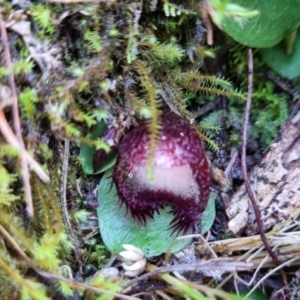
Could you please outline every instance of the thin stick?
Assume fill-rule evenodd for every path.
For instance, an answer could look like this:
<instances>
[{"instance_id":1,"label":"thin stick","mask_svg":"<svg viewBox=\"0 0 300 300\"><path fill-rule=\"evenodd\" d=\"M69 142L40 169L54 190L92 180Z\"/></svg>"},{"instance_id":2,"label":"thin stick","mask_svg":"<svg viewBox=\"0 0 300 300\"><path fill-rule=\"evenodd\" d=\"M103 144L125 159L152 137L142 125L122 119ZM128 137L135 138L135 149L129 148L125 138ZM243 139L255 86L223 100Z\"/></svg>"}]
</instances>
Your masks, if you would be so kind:
<instances>
[{"instance_id":1,"label":"thin stick","mask_svg":"<svg viewBox=\"0 0 300 300\"><path fill-rule=\"evenodd\" d=\"M4 114L3 110L0 107L0 130L2 134L8 143L19 151L23 153L26 158L27 162L34 171L43 182L48 183L50 180L49 176L48 176L37 161L20 145L20 143L10 127L8 123Z\"/></svg>"},{"instance_id":2,"label":"thin stick","mask_svg":"<svg viewBox=\"0 0 300 300\"><path fill-rule=\"evenodd\" d=\"M64 148L63 161L61 179L61 203L63 214L65 224L67 227L71 237L73 243L76 248L80 247L79 246L79 242L72 228L72 227L68 211L67 202L67 181L68 175L69 153L69 139L65 138L64 141ZM81 263L79 258L78 251L75 249L74 253L76 258L76 260L79 265L79 269L81 269Z\"/></svg>"},{"instance_id":3,"label":"thin stick","mask_svg":"<svg viewBox=\"0 0 300 300\"><path fill-rule=\"evenodd\" d=\"M245 299L251 294L255 291L254 290L258 288L260 284L262 284L264 281L265 280L273 274L277 272L278 270L282 271L282 268L286 266L288 266L293 262L300 259L298 256L287 261L273 269L260 279L256 284L245 297L244 299Z\"/></svg>"},{"instance_id":4,"label":"thin stick","mask_svg":"<svg viewBox=\"0 0 300 300\"><path fill-rule=\"evenodd\" d=\"M202 20L207 30L207 44L209 45L213 45L214 41L213 34L213 27L209 17L209 7L210 5L207 0L203 0L201 4L201 12Z\"/></svg>"},{"instance_id":5,"label":"thin stick","mask_svg":"<svg viewBox=\"0 0 300 300\"><path fill-rule=\"evenodd\" d=\"M272 81L285 92L291 96L297 99L298 97L299 99L299 95L297 95L297 92L295 88L291 88L288 84L284 82L272 74L272 73L265 69L262 69L261 71L263 75L265 75L268 79Z\"/></svg>"},{"instance_id":6,"label":"thin stick","mask_svg":"<svg viewBox=\"0 0 300 300\"><path fill-rule=\"evenodd\" d=\"M222 99L221 97L218 97L211 102L191 113L191 119L195 119L204 115L208 112L213 109L220 103Z\"/></svg>"},{"instance_id":7,"label":"thin stick","mask_svg":"<svg viewBox=\"0 0 300 300\"><path fill-rule=\"evenodd\" d=\"M25 253L22 249L15 241L2 225L0 223L0 233L4 239L10 243L13 247L25 261L29 264L31 263L30 259Z\"/></svg>"},{"instance_id":8,"label":"thin stick","mask_svg":"<svg viewBox=\"0 0 300 300\"><path fill-rule=\"evenodd\" d=\"M19 114L18 101L15 81L14 78L11 58L8 39L6 28L3 16L0 9L0 25L1 35L3 46L5 60L8 71L9 72L8 81L11 90L12 104L12 112L14 128L21 147L21 159L22 175L25 194L26 203L27 211L30 216L33 216L34 212L32 201L32 195L30 181L30 175L26 157L24 153L23 149L25 149L24 142L22 138L21 129L21 124Z\"/></svg>"},{"instance_id":9,"label":"thin stick","mask_svg":"<svg viewBox=\"0 0 300 300\"><path fill-rule=\"evenodd\" d=\"M243 131L242 154L241 161L243 178L245 183L245 186L253 207L258 227L262 241L267 251L272 258L275 264L279 267L280 263L276 255L271 248L267 240L265 235L261 218L261 214L256 202L254 195L252 191L247 171L246 158L247 133L248 126L251 106L253 86L253 59L252 48L248 48L248 92L246 105L246 109L244 118ZM283 276L284 281L286 282L285 276Z\"/></svg>"},{"instance_id":10,"label":"thin stick","mask_svg":"<svg viewBox=\"0 0 300 300\"><path fill-rule=\"evenodd\" d=\"M66 139L64 139L64 148L63 161L61 177L61 202L64 220L67 227L72 238L73 239L74 239L74 235L71 224L68 212L67 201L66 192L67 194L67 181L68 171L69 151L69 141L66 137Z\"/></svg>"},{"instance_id":11,"label":"thin stick","mask_svg":"<svg viewBox=\"0 0 300 300\"><path fill-rule=\"evenodd\" d=\"M199 236L202 242L210 252L214 258L218 258L217 254L215 252L204 237L203 236L201 233Z\"/></svg>"},{"instance_id":12,"label":"thin stick","mask_svg":"<svg viewBox=\"0 0 300 300\"><path fill-rule=\"evenodd\" d=\"M228 176L232 169L235 163L237 158L238 158L238 150L236 149L234 149L234 151L230 160L228 164L224 173Z\"/></svg>"}]
</instances>

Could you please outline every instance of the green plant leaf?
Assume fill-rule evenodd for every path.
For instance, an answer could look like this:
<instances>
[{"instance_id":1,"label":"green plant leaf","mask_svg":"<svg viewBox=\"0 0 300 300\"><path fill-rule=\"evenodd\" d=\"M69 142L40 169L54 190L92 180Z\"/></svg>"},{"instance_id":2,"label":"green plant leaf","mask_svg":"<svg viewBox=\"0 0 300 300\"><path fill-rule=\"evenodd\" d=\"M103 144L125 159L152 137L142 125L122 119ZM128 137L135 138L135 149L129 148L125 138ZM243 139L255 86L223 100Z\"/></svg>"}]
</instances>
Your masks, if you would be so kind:
<instances>
[{"instance_id":1,"label":"green plant leaf","mask_svg":"<svg viewBox=\"0 0 300 300\"><path fill-rule=\"evenodd\" d=\"M201 233L204 234L210 229L213 224L216 215L215 204L215 199L216 197L214 193L211 193L209 199L207 206L205 210L202 215L201 224Z\"/></svg>"},{"instance_id":2,"label":"green plant leaf","mask_svg":"<svg viewBox=\"0 0 300 300\"><path fill-rule=\"evenodd\" d=\"M79 156L81 161L82 161L82 166L84 173L89 175L96 174L103 172L110 168L115 164L116 158L116 152L112 152L108 157L106 161L100 169L96 172L94 172L93 161L94 154L96 150L96 146L85 143L82 143ZM95 126L88 137L88 139L94 141L96 140L103 135L108 125L104 122L100 122L95 125Z\"/></svg>"},{"instance_id":3,"label":"green plant leaf","mask_svg":"<svg viewBox=\"0 0 300 300\"><path fill-rule=\"evenodd\" d=\"M274 71L280 75L289 79L293 79L300 76L300 31L299 31L295 42L293 52L288 56L284 41L273 47L265 49L261 49L260 52L263 61Z\"/></svg>"},{"instance_id":4,"label":"green plant leaf","mask_svg":"<svg viewBox=\"0 0 300 300\"><path fill-rule=\"evenodd\" d=\"M223 16L222 20L220 25L225 32L235 40L240 43L251 47L264 48L273 46L277 44L286 36L295 30L300 24L300 0L252 0L253 1L245 0L230 0L228 5L231 4L235 4L245 8L251 11L256 10L260 12L258 16L242 19L242 22L237 22L236 18L227 14Z\"/></svg>"},{"instance_id":5,"label":"green plant leaf","mask_svg":"<svg viewBox=\"0 0 300 300\"><path fill-rule=\"evenodd\" d=\"M131 218L129 214L126 214L126 209L124 205L121 207L114 184L112 184L112 168L106 172L101 180L98 192L98 211L99 226L103 242L110 251L115 254L123 250L122 244L132 244L142 249L146 257L159 255L168 251L177 252L191 243L192 239L175 240L175 235L170 236L172 230L169 229L169 225L173 217L169 207L160 210L160 214L155 214L154 219L148 219L145 228ZM214 197L211 196L208 212L203 213L202 224L203 229L207 231L213 222L215 216L214 207Z\"/></svg>"},{"instance_id":6,"label":"green plant leaf","mask_svg":"<svg viewBox=\"0 0 300 300\"><path fill-rule=\"evenodd\" d=\"M268 298L266 294L265 293L264 294L262 290L258 289L257 289L246 298L247 300L267 300ZM244 297L247 295L250 290L246 291L244 291L240 293L240 297L241 296L245 299Z\"/></svg>"}]
</instances>

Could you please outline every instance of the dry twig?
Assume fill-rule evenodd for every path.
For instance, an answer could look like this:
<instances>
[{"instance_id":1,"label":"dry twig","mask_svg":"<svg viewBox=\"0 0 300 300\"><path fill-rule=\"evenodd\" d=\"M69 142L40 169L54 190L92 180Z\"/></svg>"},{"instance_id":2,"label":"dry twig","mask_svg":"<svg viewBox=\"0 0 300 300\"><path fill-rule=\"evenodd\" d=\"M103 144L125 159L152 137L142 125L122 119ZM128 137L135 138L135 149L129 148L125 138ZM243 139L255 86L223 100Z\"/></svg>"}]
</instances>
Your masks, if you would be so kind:
<instances>
[{"instance_id":1,"label":"dry twig","mask_svg":"<svg viewBox=\"0 0 300 300\"><path fill-rule=\"evenodd\" d=\"M226 176L230 176L229 175L238 157L239 153L238 153L239 151L235 148L234 147L233 152L231 158L226 168L225 172L224 172Z\"/></svg>"},{"instance_id":2,"label":"dry twig","mask_svg":"<svg viewBox=\"0 0 300 300\"><path fill-rule=\"evenodd\" d=\"M207 44L209 45L213 45L214 41L213 36L213 27L211 21L209 17L210 11L211 10L210 5L207 0L203 0L201 4L201 13L203 22L207 30Z\"/></svg>"},{"instance_id":3,"label":"dry twig","mask_svg":"<svg viewBox=\"0 0 300 300\"><path fill-rule=\"evenodd\" d=\"M77 262L79 266L79 270L81 270L82 265L80 261L79 255L77 249L80 245L76 235L73 230L68 211L67 202L67 180L68 176L69 154L69 139L65 138L64 141L64 149L63 160L61 180L61 203L64 220L66 227L67 227L71 237L73 243L75 247L76 248L74 252L76 259Z\"/></svg>"},{"instance_id":4,"label":"dry twig","mask_svg":"<svg viewBox=\"0 0 300 300\"><path fill-rule=\"evenodd\" d=\"M256 203L256 201L250 185L248 174L247 172L246 157L247 133L250 113L252 97L253 85L253 57L252 50L250 47L248 50L248 92L244 119L243 130L243 135L242 150L241 161L243 178L245 183L245 186L253 207L255 215L261 238L266 249L274 261L277 266L281 264L280 263L277 257L271 248L266 238L263 228L263 224L262 224L260 211Z\"/></svg>"},{"instance_id":5,"label":"dry twig","mask_svg":"<svg viewBox=\"0 0 300 300\"><path fill-rule=\"evenodd\" d=\"M8 143L19 151L22 152L25 157L27 161L27 162L34 171L43 182L48 183L50 180L49 176L48 176L37 161L21 146L17 138L10 127L5 117L3 110L0 107L0 130L2 134Z\"/></svg>"},{"instance_id":6,"label":"dry twig","mask_svg":"<svg viewBox=\"0 0 300 300\"><path fill-rule=\"evenodd\" d=\"M255 286L251 291L252 293L259 283L261 283L273 274L287 266L300 266L300 251L299 247L300 237L300 225L298 220L300 212L297 212L288 220L280 224L267 234L268 239L273 251L277 251L279 253L278 260L285 262L276 267L274 262L265 249L260 235L245 237L234 238L225 240L210 242L208 244L209 248L204 244L197 245L197 250L201 253L207 253L208 250L223 254L226 253L235 261L242 261L251 262L253 266L252 270L256 270L249 282L240 279L245 285L250 286L255 282ZM231 277L238 277L237 273L231 273L219 284L218 288L221 288ZM264 277L257 282L256 278L261 269L270 269ZM242 251L246 251L245 253L241 255Z\"/></svg>"},{"instance_id":7,"label":"dry twig","mask_svg":"<svg viewBox=\"0 0 300 300\"><path fill-rule=\"evenodd\" d=\"M9 127L2 109L3 107L0 108L1 118L1 126L0 130L5 137L7 141L14 141L13 145L17 147L20 152L23 182L25 193L26 205L27 211L30 216L33 216L34 212L32 201L32 195L30 181L30 176L28 164L30 159L33 164L33 160L25 149L24 141L23 140L21 130L21 123L19 113L18 101L16 87L13 72L11 57L5 23L2 12L0 9L0 28L4 54L7 70L8 68L8 81L11 92L12 104L12 109L13 123L16 136L12 133ZM39 174L42 175L46 182L50 180L43 170L41 173L42 168L34 161L35 168L39 170Z\"/></svg>"},{"instance_id":8,"label":"dry twig","mask_svg":"<svg viewBox=\"0 0 300 300\"><path fill-rule=\"evenodd\" d=\"M212 110L220 103L222 99L221 97L217 97L217 98L205 105L205 106L198 109L191 114L191 119L195 119L202 116L206 114L211 110Z\"/></svg>"}]
</instances>

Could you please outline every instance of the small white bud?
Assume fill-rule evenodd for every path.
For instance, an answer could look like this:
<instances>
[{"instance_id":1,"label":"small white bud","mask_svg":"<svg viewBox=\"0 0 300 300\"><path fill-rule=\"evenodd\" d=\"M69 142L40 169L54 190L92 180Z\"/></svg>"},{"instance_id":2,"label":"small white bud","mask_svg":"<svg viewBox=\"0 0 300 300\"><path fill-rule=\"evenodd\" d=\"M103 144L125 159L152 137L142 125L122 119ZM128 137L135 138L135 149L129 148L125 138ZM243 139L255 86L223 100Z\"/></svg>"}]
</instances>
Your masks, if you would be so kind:
<instances>
[{"instance_id":1,"label":"small white bud","mask_svg":"<svg viewBox=\"0 0 300 300\"><path fill-rule=\"evenodd\" d=\"M125 263L122 264L123 268L127 271L133 271L140 270L144 271L145 267L147 262L145 258L141 260L134 263L135 264L130 265L130 266Z\"/></svg>"},{"instance_id":2,"label":"small white bud","mask_svg":"<svg viewBox=\"0 0 300 300\"><path fill-rule=\"evenodd\" d=\"M120 259L124 262L122 265L125 270L125 275L129 277L134 277L142 273L145 269L147 262L147 261L142 250L132 245L126 244L122 246L127 250L125 251L121 251L119 254Z\"/></svg>"},{"instance_id":3,"label":"small white bud","mask_svg":"<svg viewBox=\"0 0 300 300\"><path fill-rule=\"evenodd\" d=\"M124 260L129 260L133 262L139 261L139 260L143 259L144 256L139 253L140 252L130 251L121 251L119 254L120 257L121 255L121 260L126 259Z\"/></svg>"}]
</instances>

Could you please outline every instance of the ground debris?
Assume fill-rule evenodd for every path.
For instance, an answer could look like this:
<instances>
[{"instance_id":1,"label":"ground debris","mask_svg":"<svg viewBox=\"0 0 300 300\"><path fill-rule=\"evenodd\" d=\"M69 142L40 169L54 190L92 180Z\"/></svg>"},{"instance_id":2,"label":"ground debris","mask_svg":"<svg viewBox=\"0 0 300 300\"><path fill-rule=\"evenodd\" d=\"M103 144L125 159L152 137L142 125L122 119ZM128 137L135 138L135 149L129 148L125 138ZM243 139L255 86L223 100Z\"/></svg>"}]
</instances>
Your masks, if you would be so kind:
<instances>
[{"instance_id":1,"label":"ground debris","mask_svg":"<svg viewBox=\"0 0 300 300\"><path fill-rule=\"evenodd\" d=\"M300 209L300 203L298 200L300 196L300 166L299 162L300 154L300 111L292 119L287 121L281 128L279 136L267 149L264 156L261 161L252 171L250 175L250 179L251 187L260 210L265 231L286 219ZM228 224L229 230L235 234L240 232L245 229L248 235L252 235L258 232L253 209L250 203L249 197L246 193L245 185L242 185L236 193L231 198L227 207L226 212L230 220Z\"/></svg>"}]
</instances>

